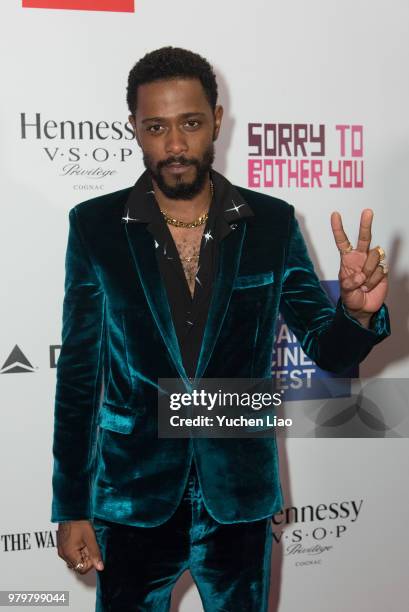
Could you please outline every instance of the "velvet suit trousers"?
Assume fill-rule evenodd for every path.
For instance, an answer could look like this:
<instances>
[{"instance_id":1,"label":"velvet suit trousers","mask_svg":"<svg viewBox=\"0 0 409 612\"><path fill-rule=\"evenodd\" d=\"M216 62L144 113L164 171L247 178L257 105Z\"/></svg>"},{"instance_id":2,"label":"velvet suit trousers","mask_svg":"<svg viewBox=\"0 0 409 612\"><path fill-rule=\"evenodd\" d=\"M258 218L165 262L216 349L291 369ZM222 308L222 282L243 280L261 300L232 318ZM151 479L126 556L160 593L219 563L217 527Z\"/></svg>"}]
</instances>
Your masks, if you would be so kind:
<instances>
[{"instance_id":1,"label":"velvet suit trousers","mask_svg":"<svg viewBox=\"0 0 409 612\"><path fill-rule=\"evenodd\" d=\"M244 523L222 524L213 519L206 510L193 461L183 498L174 514L164 523L155 527L137 527L111 522L95 517L93 523L105 568L97 574L96 612L169 612L172 588L183 572L188 568L198 589L205 612L266 612L268 605L272 540L272 529L271 518Z\"/></svg>"}]
</instances>

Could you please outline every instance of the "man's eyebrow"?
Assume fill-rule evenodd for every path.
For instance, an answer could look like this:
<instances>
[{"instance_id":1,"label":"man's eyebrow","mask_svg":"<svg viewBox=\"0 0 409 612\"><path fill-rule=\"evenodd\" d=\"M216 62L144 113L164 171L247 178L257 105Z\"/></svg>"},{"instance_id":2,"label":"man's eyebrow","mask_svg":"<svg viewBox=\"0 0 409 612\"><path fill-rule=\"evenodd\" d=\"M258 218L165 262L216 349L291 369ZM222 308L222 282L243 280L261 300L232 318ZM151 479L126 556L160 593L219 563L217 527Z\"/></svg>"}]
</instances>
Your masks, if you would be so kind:
<instances>
[{"instance_id":1,"label":"man's eyebrow","mask_svg":"<svg viewBox=\"0 0 409 612\"><path fill-rule=\"evenodd\" d=\"M205 117L207 115L203 112L197 111L198 112L193 111L192 112L182 113L182 114L178 116L183 119L193 116L201 116ZM160 122L162 121L166 121L166 118L157 116L158 117L150 117L143 119L141 123L143 124L149 122L156 121Z\"/></svg>"}]
</instances>

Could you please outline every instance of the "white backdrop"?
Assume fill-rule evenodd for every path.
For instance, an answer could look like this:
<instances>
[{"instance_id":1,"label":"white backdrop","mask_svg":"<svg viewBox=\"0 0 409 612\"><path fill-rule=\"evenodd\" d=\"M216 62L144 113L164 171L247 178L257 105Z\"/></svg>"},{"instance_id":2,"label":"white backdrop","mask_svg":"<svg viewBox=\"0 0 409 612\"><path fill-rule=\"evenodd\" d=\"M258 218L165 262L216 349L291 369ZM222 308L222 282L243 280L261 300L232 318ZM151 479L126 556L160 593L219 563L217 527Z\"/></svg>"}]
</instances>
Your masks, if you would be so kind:
<instances>
[{"instance_id":1,"label":"white backdrop","mask_svg":"<svg viewBox=\"0 0 409 612\"><path fill-rule=\"evenodd\" d=\"M69 589L72 611L83 612L94 609L95 576L77 577L55 554L55 525L49 522L51 497L51 455L55 366L60 340L68 209L83 200L133 184L143 168L140 154L125 126L128 113L124 99L128 71L147 51L169 44L200 52L215 66L225 112L222 133L218 142L215 167L235 183L250 187L249 163L271 164L283 159L283 184L252 187L294 203L320 279L335 280L340 259L333 243L329 220L332 209L341 211L352 243L356 240L361 208L370 207L374 210L373 240L385 248L391 268L391 290L388 298L393 336L374 349L359 370L364 377L408 378L408 253L407 230L409 86L407 77L409 6L405 0L390 2L355 0L289 0L285 2L254 0L248 3L137 0L134 12L23 8L21 2L1 2L2 111L0 116L2 185L1 228L1 301L0 383L2 427L0 433L1 462L0 589ZM408 443L407 439L280 440L280 463L286 507L297 507L299 516L275 525L270 611L289 612L299 607L307 611L399 612L407 607L408 585ZM322 142L310 142L294 157L291 147L280 155L262 155L249 141L249 132L262 135L265 124L307 125L313 136L324 130ZM190 612L203 610L197 590L186 572L173 593L173 611ZM321 186L297 186L295 177L287 186L288 165L304 158L304 185L313 160L322 162ZM363 172L363 185L332 187L339 162ZM301 515L302 507L323 505L340 508L338 518L327 512L324 520ZM327 549L316 554L290 546L296 541L306 548L319 544ZM68 121L65 133L61 135L59 124ZM345 151L341 151L341 134L345 134ZM355 131L354 151L349 136Z\"/></svg>"}]
</instances>

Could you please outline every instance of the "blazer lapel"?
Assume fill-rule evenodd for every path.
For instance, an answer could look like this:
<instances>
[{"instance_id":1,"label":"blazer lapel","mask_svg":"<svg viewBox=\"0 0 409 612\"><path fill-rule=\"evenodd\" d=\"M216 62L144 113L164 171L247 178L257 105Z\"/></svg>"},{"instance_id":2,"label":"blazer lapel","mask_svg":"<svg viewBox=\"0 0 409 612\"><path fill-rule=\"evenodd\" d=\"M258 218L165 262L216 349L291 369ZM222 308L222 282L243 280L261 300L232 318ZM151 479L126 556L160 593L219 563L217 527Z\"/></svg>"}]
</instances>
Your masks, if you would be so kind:
<instances>
[{"instance_id":1,"label":"blazer lapel","mask_svg":"<svg viewBox=\"0 0 409 612\"><path fill-rule=\"evenodd\" d=\"M216 342L222 326L232 291L235 278L237 274L246 230L246 222L240 222L235 227L235 231L232 231L220 241L219 264L213 288L212 296L205 328L202 341L201 349L196 369L195 378L200 379L206 368L213 352Z\"/></svg>"},{"instance_id":2,"label":"blazer lapel","mask_svg":"<svg viewBox=\"0 0 409 612\"><path fill-rule=\"evenodd\" d=\"M182 358L175 328L173 322L171 311L165 287L161 278L152 237L145 224L135 223L127 223L125 227L128 240L137 272L153 317L178 372L182 379L189 384L187 374L183 365Z\"/></svg>"},{"instance_id":3,"label":"blazer lapel","mask_svg":"<svg viewBox=\"0 0 409 612\"><path fill-rule=\"evenodd\" d=\"M152 185L148 175L145 171L137 181L125 204L122 221L125 225L127 238L137 273L154 320L158 328L173 362L180 376L187 386L191 385L183 364L182 357L165 286L162 280L156 256L153 237L147 228L148 224L152 222Z\"/></svg>"}]
</instances>

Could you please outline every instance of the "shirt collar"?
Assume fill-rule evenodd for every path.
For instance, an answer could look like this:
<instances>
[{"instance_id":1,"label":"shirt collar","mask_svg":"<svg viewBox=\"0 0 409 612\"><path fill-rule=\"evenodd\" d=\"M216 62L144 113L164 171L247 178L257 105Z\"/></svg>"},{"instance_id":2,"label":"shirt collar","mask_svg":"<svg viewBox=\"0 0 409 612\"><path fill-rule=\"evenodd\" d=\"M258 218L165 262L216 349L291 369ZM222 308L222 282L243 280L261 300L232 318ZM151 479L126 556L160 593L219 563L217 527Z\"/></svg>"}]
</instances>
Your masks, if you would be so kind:
<instances>
[{"instance_id":1,"label":"shirt collar","mask_svg":"<svg viewBox=\"0 0 409 612\"><path fill-rule=\"evenodd\" d=\"M245 218L254 216L254 212L246 201L233 184L228 181L225 177L213 169L210 169L210 175L214 185L215 195L215 201L220 203L220 209L223 221L222 233L222 237L235 228L235 224ZM123 211L122 223L150 223L154 221L160 211L155 198L152 183L148 172L145 170L136 182L130 194L125 203Z\"/></svg>"}]
</instances>

